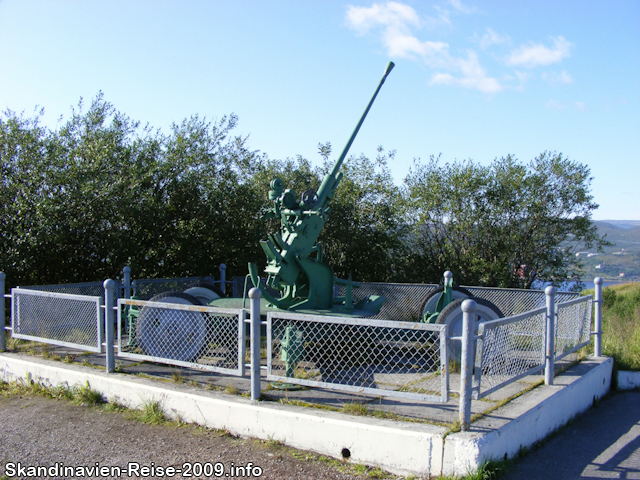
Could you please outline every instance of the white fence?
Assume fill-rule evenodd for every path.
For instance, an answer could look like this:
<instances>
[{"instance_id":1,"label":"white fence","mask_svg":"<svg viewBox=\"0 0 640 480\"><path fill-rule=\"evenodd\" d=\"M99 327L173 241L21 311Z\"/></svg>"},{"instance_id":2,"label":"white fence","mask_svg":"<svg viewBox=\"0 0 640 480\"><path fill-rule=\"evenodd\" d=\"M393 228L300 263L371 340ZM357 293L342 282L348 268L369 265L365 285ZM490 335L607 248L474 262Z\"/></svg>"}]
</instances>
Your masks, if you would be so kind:
<instances>
[{"instance_id":1,"label":"white fence","mask_svg":"<svg viewBox=\"0 0 640 480\"><path fill-rule=\"evenodd\" d=\"M270 312L267 316L267 379L295 384L352 392L446 403L449 399L446 325L321 316L282 312Z\"/></svg>"},{"instance_id":2,"label":"white fence","mask_svg":"<svg viewBox=\"0 0 640 480\"><path fill-rule=\"evenodd\" d=\"M110 280L105 281L102 296L51 292L52 286L36 290L17 288L4 296L4 274L0 273L0 290L3 296L11 299L11 323L7 328L13 337L106 354L107 372L114 371L113 356L195 368L228 375L244 376L249 366L253 399L260 398L260 370L266 370L268 380L328 389L433 402L447 402L453 390L449 384L449 365L452 360L450 342L462 342L460 406L462 428L468 428L470 397L481 398L525 376L544 371L546 384L553 384L554 361L589 344L591 335L595 334L595 355L600 356L602 279L596 279L596 296L577 297L572 294L558 293L548 286L543 303L539 292L523 291L519 301L515 290L494 289L518 311L517 305L537 305L534 309L476 325L473 300L463 302L463 337L453 337L445 325L391 320L331 317L283 312L270 312L264 322L260 318L259 290L255 289L250 297L250 311L193 305L181 305L124 298L117 299L118 284ZM260 363L261 327L266 327L266 366ZM0 326L4 326L4 302L0 302ZM0 351L5 351L5 335L0 334ZM591 328L593 303L595 307L595 332ZM473 293L486 295L489 289L474 289ZM127 297L128 282L124 281L123 295ZM251 330L250 341L245 337L249 325Z\"/></svg>"}]
</instances>

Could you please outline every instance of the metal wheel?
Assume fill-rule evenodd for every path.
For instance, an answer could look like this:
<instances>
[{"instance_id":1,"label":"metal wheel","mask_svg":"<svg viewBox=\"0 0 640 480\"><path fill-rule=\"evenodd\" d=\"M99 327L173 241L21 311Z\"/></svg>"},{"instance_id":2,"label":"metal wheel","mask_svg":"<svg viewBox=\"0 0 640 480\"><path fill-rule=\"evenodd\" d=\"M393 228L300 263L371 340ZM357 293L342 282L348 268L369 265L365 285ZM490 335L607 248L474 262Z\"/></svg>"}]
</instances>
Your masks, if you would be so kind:
<instances>
[{"instance_id":1,"label":"metal wheel","mask_svg":"<svg viewBox=\"0 0 640 480\"><path fill-rule=\"evenodd\" d=\"M457 299L444 308L436 320L436 324L443 324L447 325L447 337L455 336L459 337L462 335L463 321L463 313L461 305L465 299ZM499 308L492 303L484 299L478 298L471 298L476 302L477 306L476 314L478 323L493 320L504 317ZM460 340L450 340L448 344L449 350L449 358L453 360L459 361L461 357L461 352L462 348Z\"/></svg>"},{"instance_id":2,"label":"metal wheel","mask_svg":"<svg viewBox=\"0 0 640 480\"><path fill-rule=\"evenodd\" d=\"M144 307L141 311L136 323L136 337L139 345L146 355L189 362L197 360L207 344L207 325L205 317L202 313L196 312L166 309L154 307ZM200 301L193 296L182 292L165 292L150 299L150 301L166 303L189 305L201 305Z\"/></svg>"},{"instance_id":3,"label":"metal wheel","mask_svg":"<svg viewBox=\"0 0 640 480\"><path fill-rule=\"evenodd\" d=\"M206 282L202 282L188 286L190 287L183 292L194 297L198 299L202 305L207 305L213 300L224 297L225 295L221 289L214 285L210 283Z\"/></svg>"},{"instance_id":4,"label":"metal wheel","mask_svg":"<svg viewBox=\"0 0 640 480\"><path fill-rule=\"evenodd\" d=\"M427 312L435 313L436 307L441 294L444 290L444 286L440 286L426 296L422 303L420 310L421 314L418 320L421 320ZM467 290L465 288L454 286L452 292L452 301L460 299L472 298L472 294Z\"/></svg>"}]
</instances>

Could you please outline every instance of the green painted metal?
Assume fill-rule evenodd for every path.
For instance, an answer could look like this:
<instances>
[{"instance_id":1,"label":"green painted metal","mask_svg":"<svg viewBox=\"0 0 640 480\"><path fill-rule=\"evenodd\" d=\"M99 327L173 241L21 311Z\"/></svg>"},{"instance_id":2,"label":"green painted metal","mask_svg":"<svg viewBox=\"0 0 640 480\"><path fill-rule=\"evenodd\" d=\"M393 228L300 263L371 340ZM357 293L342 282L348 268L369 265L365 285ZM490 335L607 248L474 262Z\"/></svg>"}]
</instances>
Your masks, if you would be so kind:
<instances>
[{"instance_id":1,"label":"green painted metal","mask_svg":"<svg viewBox=\"0 0 640 480\"><path fill-rule=\"evenodd\" d=\"M262 219L275 218L281 221L280 231L268 235L268 239L259 241L267 258L267 265L264 271L267 276L267 285L281 293L277 299L262 287L256 264L249 263L249 273L254 286L262 290L262 295L271 305L280 309L334 311L361 316L377 314L384 302L384 297L372 296L355 304L352 298L352 288L360 286L355 281L336 278L330 266L324 262L322 244L317 240L329 215L329 205L342 178L340 168L384 81L395 65L390 61L382 78L351 136L331 171L324 179L318 191L306 190L299 200L291 189L285 189L282 180L275 178L271 183L268 197L274 204L270 207L262 207ZM335 284L346 286L345 297L333 297Z\"/></svg>"},{"instance_id":2,"label":"green painted metal","mask_svg":"<svg viewBox=\"0 0 640 480\"><path fill-rule=\"evenodd\" d=\"M436 305L435 312L426 312L423 317L422 322L425 323L436 323L437 318L447 305L448 306L452 301L453 279L452 277L447 278L445 277L443 285L443 291L440 296Z\"/></svg>"}]
</instances>

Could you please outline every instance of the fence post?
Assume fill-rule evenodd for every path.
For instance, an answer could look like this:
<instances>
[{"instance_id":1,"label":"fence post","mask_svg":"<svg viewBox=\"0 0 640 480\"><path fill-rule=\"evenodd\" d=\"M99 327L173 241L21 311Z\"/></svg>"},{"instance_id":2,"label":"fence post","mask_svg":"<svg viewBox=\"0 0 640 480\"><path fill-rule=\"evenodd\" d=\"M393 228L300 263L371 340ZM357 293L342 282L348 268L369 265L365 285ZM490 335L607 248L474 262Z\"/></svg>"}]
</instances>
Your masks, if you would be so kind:
<instances>
[{"instance_id":1,"label":"fence post","mask_svg":"<svg viewBox=\"0 0 640 480\"><path fill-rule=\"evenodd\" d=\"M105 328L106 346L105 350L106 354L106 369L107 373L112 373L115 371L114 348L114 311L113 306L114 298L115 282L111 279L106 279L103 284L105 293L104 297L105 319Z\"/></svg>"},{"instance_id":2,"label":"fence post","mask_svg":"<svg viewBox=\"0 0 640 480\"><path fill-rule=\"evenodd\" d=\"M222 290L222 292L226 294L226 266L223 262L219 265L220 277L220 290Z\"/></svg>"},{"instance_id":3,"label":"fence post","mask_svg":"<svg viewBox=\"0 0 640 480\"><path fill-rule=\"evenodd\" d=\"M131 269L128 265L123 268L123 272L124 288L123 296L126 300L131 298L131 276L130 278Z\"/></svg>"},{"instance_id":4,"label":"fence post","mask_svg":"<svg viewBox=\"0 0 640 480\"><path fill-rule=\"evenodd\" d=\"M474 351L476 316L477 303L474 300L468 299L462 303L463 319L461 359L460 402L460 423L462 431L468 431L470 426L470 417L472 393L473 351Z\"/></svg>"},{"instance_id":5,"label":"fence post","mask_svg":"<svg viewBox=\"0 0 640 480\"><path fill-rule=\"evenodd\" d=\"M555 297L556 289L552 286L548 286L545 290L547 311L546 316L546 341L545 372L545 385L553 385L554 381L555 349L554 340L555 342Z\"/></svg>"},{"instance_id":6,"label":"fence post","mask_svg":"<svg viewBox=\"0 0 640 480\"><path fill-rule=\"evenodd\" d=\"M603 280L601 277L597 277L594 279L595 289L595 326L594 357L600 357L602 353L601 348L602 326L602 306L603 302L602 295L602 290Z\"/></svg>"},{"instance_id":7,"label":"fence post","mask_svg":"<svg viewBox=\"0 0 640 480\"><path fill-rule=\"evenodd\" d=\"M5 292L5 281L6 275L4 272L0 272L0 352L4 352L6 349L5 311L5 300L4 296Z\"/></svg>"},{"instance_id":8,"label":"fence post","mask_svg":"<svg viewBox=\"0 0 640 480\"><path fill-rule=\"evenodd\" d=\"M259 400L261 395L260 388L260 305L261 291L254 287L249 291L250 305L250 352L251 368L250 372L251 378L251 400Z\"/></svg>"}]
</instances>

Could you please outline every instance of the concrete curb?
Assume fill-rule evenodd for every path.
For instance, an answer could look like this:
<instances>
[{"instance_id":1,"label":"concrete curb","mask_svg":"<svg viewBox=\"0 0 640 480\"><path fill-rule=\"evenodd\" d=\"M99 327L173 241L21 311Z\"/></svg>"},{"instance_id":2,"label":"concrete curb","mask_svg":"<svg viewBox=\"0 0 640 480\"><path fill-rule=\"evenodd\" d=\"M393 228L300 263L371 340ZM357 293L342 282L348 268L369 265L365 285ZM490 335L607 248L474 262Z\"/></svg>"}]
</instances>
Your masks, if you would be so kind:
<instances>
[{"instance_id":1,"label":"concrete curb","mask_svg":"<svg viewBox=\"0 0 640 480\"><path fill-rule=\"evenodd\" d=\"M309 450L332 457L379 467L398 475L464 475L474 470L486 460L514 456L521 448L533 445L589 407L610 389L613 360L605 357L586 360L556 377L554 386L536 388L472 424L470 432L448 434L448 429L439 426L358 416L267 402L254 402L244 397L227 395L125 374L109 374L89 367L70 365L24 355L0 353L0 380L11 381L27 378L48 385L89 385L111 401L116 401L131 408L139 408L147 401L159 401L169 416L213 428L224 429L239 436L278 440L292 447Z\"/></svg>"},{"instance_id":2,"label":"concrete curb","mask_svg":"<svg viewBox=\"0 0 640 480\"><path fill-rule=\"evenodd\" d=\"M632 390L640 388L640 372L632 371L617 371L617 390Z\"/></svg>"},{"instance_id":3,"label":"concrete curb","mask_svg":"<svg viewBox=\"0 0 640 480\"><path fill-rule=\"evenodd\" d=\"M427 424L419 424L356 416L274 403L255 402L240 396L234 396L118 373L111 374L88 367L62 364L28 356L0 354L0 379L7 381L29 378L34 381L45 384L90 385L92 389L99 391L110 401L116 401L130 408L139 408L147 401L160 401L167 415L174 418L181 417L184 421L226 430L235 435L280 441L292 447L308 450L343 460L348 449L348 461L376 466L400 475L416 475L427 476L432 469L441 470L441 454L446 428Z\"/></svg>"},{"instance_id":4,"label":"concrete curb","mask_svg":"<svg viewBox=\"0 0 640 480\"><path fill-rule=\"evenodd\" d=\"M473 423L471 432L450 434L446 438L445 443L442 474L447 475L459 475L468 473L484 462L494 459L512 458L524 447L528 448L543 439L581 413L589 409L595 401L607 394L611 386L613 359L604 357L584 361L556 377L553 386L539 387L516 399L489 415Z\"/></svg>"}]
</instances>

